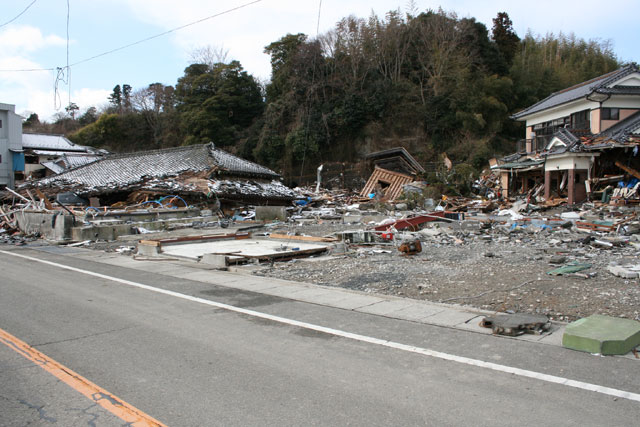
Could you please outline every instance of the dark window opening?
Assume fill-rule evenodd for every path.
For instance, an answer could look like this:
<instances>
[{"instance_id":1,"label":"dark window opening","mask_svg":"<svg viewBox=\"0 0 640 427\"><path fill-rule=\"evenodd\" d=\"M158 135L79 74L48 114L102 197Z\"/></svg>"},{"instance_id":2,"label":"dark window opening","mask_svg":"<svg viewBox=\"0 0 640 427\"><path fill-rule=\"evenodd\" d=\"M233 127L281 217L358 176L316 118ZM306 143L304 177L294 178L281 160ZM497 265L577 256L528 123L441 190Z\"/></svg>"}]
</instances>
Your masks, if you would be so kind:
<instances>
[{"instance_id":1,"label":"dark window opening","mask_svg":"<svg viewBox=\"0 0 640 427\"><path fill-rule=\"evenodd\" d=\"M571 128L577 130L586 130L590 129L590 110L583 110L576 113L571 114L570 118L571 120Z\"/></svg>"},{"instance_id":2,"label":"dark window opening","mask_svg":"<svg viewBox=\"0 0 640 427\"><path fill-rule=\"evenodd\" d=\"M38 156L29 155L25 155L25 163L30 164L39 164L39 160Z\"/></svg>"},{"instance_id":3,"label":"dark window opening","mask_svg":"<svg viewBox=\"0 0 640 427\"><path fill-rule=\"evenodd\" d=\"M619 120L619 109L617 108L602 108L601 113L601 119L604 120Z\"/></svg>"},{"instance_id":4,"label":"dark window opening","mask_svg":"<svg viewBox=\"0 0 640 427\"><path fill-rule=\"evenodd\" d=\"M533 131L536 135L532 140L532 151L542 151L550 141L554 133L560 128L565 127L570 124L570 116L557 119L533 125Z\"/></svg>"}]
</instances>

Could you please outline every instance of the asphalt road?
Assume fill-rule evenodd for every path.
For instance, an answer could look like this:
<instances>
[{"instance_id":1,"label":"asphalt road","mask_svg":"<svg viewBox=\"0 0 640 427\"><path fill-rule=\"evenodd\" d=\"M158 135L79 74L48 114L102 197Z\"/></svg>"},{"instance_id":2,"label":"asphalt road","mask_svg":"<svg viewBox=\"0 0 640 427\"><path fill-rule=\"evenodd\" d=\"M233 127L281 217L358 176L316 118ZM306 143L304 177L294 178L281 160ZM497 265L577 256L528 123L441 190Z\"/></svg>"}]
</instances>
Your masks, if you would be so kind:
<instances>
[{"instance_id":1,"label":"asphalt road","mask_svg":"<svg viewBox=\"0 0 640 427\"><path fill-rule=\"evenodd\" d=\"M441 359L231 311L89 275L0 253L0 328L164 424L172 426L247 425L526 425L635 426L640 418L640 402ZM640 362L624 358L598 357L556 347L431 326L304 303L73 258L73 252L14 249L1 249L151 286L298 321L395 342L633 392L640 390ZM121 425L125 422L27 359L10 346L0 343L0 426L45 425Z\"/></svg>"}]
</instances>

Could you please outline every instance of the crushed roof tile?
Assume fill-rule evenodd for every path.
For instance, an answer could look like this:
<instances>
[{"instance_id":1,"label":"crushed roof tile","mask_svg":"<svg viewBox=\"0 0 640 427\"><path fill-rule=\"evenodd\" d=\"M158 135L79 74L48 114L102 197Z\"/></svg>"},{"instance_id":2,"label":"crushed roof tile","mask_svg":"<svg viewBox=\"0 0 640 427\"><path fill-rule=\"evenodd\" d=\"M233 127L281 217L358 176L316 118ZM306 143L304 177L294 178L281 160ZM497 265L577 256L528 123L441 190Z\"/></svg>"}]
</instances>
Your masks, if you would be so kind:
<instances>
[{"instance_id":1,"label":"crushed roof tile","mask_svg":"<svg viewBox=\"0 0 640 427\"><path fill-rule=\"evenodd\" d=\"M211 144L207 144L124 154L110 155L100 160L67 171L57 175L39 180L35 184L41 187L71 187L78 191L115 191L122 190L153 181L160 181L169 177L174 177L186 172L205 172L210 173L217 172L216 176L249 177L273 180L279 178L278 174L267 168L246 160L237 157L215 147Z\"/></svg>"},{"instance_id":2,"label":"crushed roof tile","mask_svg":"<svg viewBox=\"0 0 640 427\"><path fill-rule=\"evenodd\" d=\"M594 137L597 140L603 138L608 138L620 142L624 141L630 134L640 134L640 111L639 111L620 121Z\"/></svg>"}]
</instances>

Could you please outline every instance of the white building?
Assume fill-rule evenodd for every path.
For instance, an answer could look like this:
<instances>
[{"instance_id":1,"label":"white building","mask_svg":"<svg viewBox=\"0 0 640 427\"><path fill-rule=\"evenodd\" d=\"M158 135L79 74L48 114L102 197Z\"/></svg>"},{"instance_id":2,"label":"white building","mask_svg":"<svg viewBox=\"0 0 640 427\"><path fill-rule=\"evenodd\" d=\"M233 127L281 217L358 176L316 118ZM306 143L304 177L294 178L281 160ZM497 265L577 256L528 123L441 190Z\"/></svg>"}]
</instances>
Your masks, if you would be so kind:
<instances>
[{"instance_id":1,"label":"white building","mask_svg":"<svg viewBox=\"0 0 640 427\"><path fill-rule=\"evenodd\" d=\"M0 103L0 188L8 187L15 188L16 176L19 180L22 178L24 170L24 156L22 150L22 117L16 114L14 105L8 104Z\"/></svg>"},{"instance_id":2,"label":"white building","mask_svg":"<svg viewBox=\"0 0 640 427\"><path fill-rule=\"evenodd\" d=\"M36 179L62 172L64 170L92 162L101 158L105 151L85 146L75 144L62 135L38 134L26 133L22 135L22 147L24 151L25 163L24 172L25 178Z\"/></svg>"}]
</instances>

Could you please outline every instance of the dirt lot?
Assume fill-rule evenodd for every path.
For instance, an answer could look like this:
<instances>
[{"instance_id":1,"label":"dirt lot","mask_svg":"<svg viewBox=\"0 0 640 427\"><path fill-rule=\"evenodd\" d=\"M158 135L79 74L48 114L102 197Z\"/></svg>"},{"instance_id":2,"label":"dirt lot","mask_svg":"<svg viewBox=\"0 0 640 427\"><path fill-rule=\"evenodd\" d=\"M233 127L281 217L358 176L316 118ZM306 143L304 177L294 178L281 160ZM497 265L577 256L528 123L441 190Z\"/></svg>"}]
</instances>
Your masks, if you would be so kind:
<instances>
[{"instance_id":1,"label":"dirt lot","mask_svg":"<svg viewBox=\"0 0 640 427\"><path fill-rule=\"evenodd\" d=\"M596 238L604 241L606 237L559 227L552 230L494 224L490 229L450 230L439 235L422 237L422 253L412 256L401 255L394 247L353 246L348 254L292 261L264 267L254 274L364 291L439 302L466 305L503 312L522 312L547 314L551 319L569 321L596 313L640 320L640 281L636 279L624 279L607 272L609 263L628 264L639 264L638 251L633 243L625 242L606 249L590 239ZM548 275L549 271L572 262L592 265L588 269L569 275ZM303 227L297 231L312 235L323 235L332 230L331 225ZM549 261L563 261L560 265L552 265ZM338 230L346 227L335 225ZM635 241L633 236L625 238Z\"/></svg>"}]
</instances>

